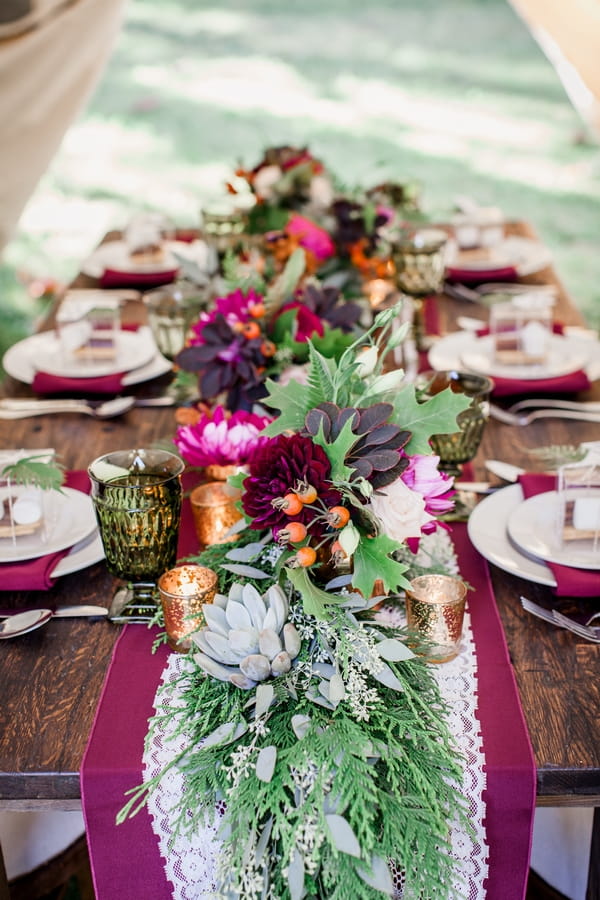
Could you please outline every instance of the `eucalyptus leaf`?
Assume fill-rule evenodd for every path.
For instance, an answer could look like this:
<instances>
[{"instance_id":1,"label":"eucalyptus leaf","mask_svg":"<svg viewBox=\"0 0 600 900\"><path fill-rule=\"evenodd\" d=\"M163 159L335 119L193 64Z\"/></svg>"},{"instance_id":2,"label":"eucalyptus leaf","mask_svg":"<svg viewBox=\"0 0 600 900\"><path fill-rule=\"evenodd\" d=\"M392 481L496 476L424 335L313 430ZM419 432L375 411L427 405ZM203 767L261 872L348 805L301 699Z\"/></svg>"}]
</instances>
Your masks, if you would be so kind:
<instances>
[{"instance_id":1,"label":"eucalyptus leaf","mask_svg":"<svg viewBox=\"0 0 600 900\"><path fill-rule=\"evenodd\" d=\"M288 881L290 893L290 900L301 900L304 895L304 882L305 872L304 857L297 847L295 847L291 857L288 869Z\"/></svg>"},{"instance_id":2,"label":"eucalyptus leaf","mask_svg":"<svg viewBox=\"0 0 600 900\"><path fill-rule=\"evenodd\" d=\"M272 744L261 749L258 755L255 768L257 778L268 784L272 779L275 767L277 756L277 748Z\"/></svg>"},{"instance_id":3,"label":"eucalyptus leaf","mask_svg":"<svg viewBox=\"0 0 600 900\"><path fill-rule=\"evenodd\" d=\"M233 549L226 554L226 559L229 559L235 562L248 562L257 556L263 548L263 543L252 542L241 547Z\"/></svg>"},{"instance_id":4,"label":"eucalyptus leaf","mask_svg":"<svg viewBox=\"0 0 600 900\"><path fill-rule=\"evenodd\" d=\"M393 880L386 860L378 856L371 857L371 872L362 866L356 866L357 873L366 884L375 889L389 896L393 896L395 892Z\"/></svg>"},{"instance_id":5,"label":"eucalyptus leaf","mask_svg":"<svg viewBox=\"0 0 600 900\"><path fill-rule=\"evenodd\" d=\"M309 715L296 714L291 717L291 722L292 728L298 740L302 740L310 728L311 724L311 719Z\"/></svg>"},{"instance_id":6,"label":"eucalyptus leaf","mask_svg":"<svg viewBox=\"0 0 600 900\"><path fill-rule=\"evenodd\" d=\"M257 579L266 579L272 577L257 568L243 564L233 564L221 563L220 568L224 569L233 573L233 574L240 575L250 578Z\"/></svg>"},{"instance_id":7,"label":"eucalyptus leaf","mask_svg":"<svg viewBox=\"0 0 600 900\"><path fill-rule=\"evenodd\" d=\"M393 672L390 667L383 663L380 669L372 673L374 678L386 686L394 690L401 692L404 690L401 683Z\"/></svg>"},{"instance_id":8,"label":"eucalyptus leaf","mask_svg":"<svg viewBox=\"0 0 600 900\"><path fill-rule=\"evenodd\" d=\"M274 698L274 689L272 685L267 683L258 685L256 692L255 714L256 718L261 717L269 708Z\"/></svg>"},{"instance_id":9,"label":"eucalyptus leaf","mask_svg":"<svg viewBox=\"0 0 600 900\"><path fill-rule=\"evenodd\" d=\"M329 684L329 701L336 706L344 699L346 692L344 681L338 672L331 677Z\"/></svg>"},{"instance_id":10,"label":"eucalyptus leaf","mask_svg":"<svg viewBox=\"0 0 600 900\"><path fill-rule=\"evenodd\" d=\"M351 584L352 580L352 574L350 573L337 576L327 582L323 588L327 591L333 591L339 588L347 586ZM342 605L346 606L346 602Z\"/></svg>"},{"instance_id":11,"label":"eucalyptus leaf","mask_svg":"<svg viewBox=\"0 0 600 900\"><path fill-rule=\"evenodd\" d=\"M336 814L329 814L324 817L329 828L334 846L340 851L358 858L361 856L360 846L355 834L349 823L343 816Z\"/></svg>"},{"instance_id":12,"label":"eucalyptus leaf","mask_svg":"<svg viewBox=\"0 0 600 900\"><path fill-rule=\"evenodd\" d=\"M203 749L233 742L243 735L247 730L247 724L242 721L238 722L228 722L221 725L203 739L202 744Z\"/></svg>"},{"instance_id":13,"label":"eucalyptus leaf","mask_svg":"<svg viewBox=\"0 0 600 900\"><path fill-rule=\"evenodd\" d=\"M258 866L264 854L269 842L274 820L272 815L266 822L258 840L256 847L255 858L255 864Z\"/></svg>"},{"instance_id":14,"label":"eucalyptus leaf","mask_svg":"<svg viewBox=\"0 0 600 900\"><path fill-rule=\"evenodd\" d=\"M414 657L414 654L406 644L398 640L391 638L387 638L377 643L375 650L384 659L395 662L406 660Z\"/></svg>"}]
</instances>

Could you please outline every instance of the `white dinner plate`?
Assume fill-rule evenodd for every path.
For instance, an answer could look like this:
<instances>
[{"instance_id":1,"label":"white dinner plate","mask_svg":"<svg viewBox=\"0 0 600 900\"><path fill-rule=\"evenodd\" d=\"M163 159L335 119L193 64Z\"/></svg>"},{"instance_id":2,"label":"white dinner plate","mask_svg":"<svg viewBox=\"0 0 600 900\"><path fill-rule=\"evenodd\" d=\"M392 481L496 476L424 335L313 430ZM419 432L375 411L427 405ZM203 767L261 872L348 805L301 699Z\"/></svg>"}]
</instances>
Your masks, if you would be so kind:
<instances>
[{"instance_id":1,"label":"white dinner plate","mask_svg":"<svg viewBox=\"0 0 600 900\"><path fill-rule=\"evenodd\" d=\"M552 259L551 254L547 247L541 243L532 239L514 235L510 235L491 247L482 249L481 253L474 253L460 250L457 245L450 252L446 263L448 275L452 277L454 272L460 277L465 273L471 273L476 277L479 272L485 271L487 281L491 278L496 271L500 273L507 268L514 269L517 276L522 277L533 274L551 264Z\"/></svg>"},{"instance_id":2,"label":"white dinner plate","mask_svg":"<svg viewBox=\"0 0 600 900\"><path fill-rule=\"evenodd\" d=\"M207 244L201 240L196 240L191 242L175 241L165 241L163 258L159 262L142 264L135 263L131 258L125 241L118 240L107 242L98 246L85 261L82 266L83 273L95 278L101 278L104 272L108 269L128 274L160 273L173 271L178 269L180 264L176 256L180 256L195 263L204 271L211 271L211 262L213 255Z\"/></svg>"},{"instance_id":3,"label":"white dinner plate","mask_svg":"<svg viewBox=\"0 0 600 900\"><path fill-rule=\"evenodd\" d=\"M40 345L37 339L49 333L44 332L24 339L11 346L6 352L3 358L3 366L7 374L19 381L29 384L33 382L36 370L41 369L36 354L36 350ZM124 386L134 385L151 379L167 373L172 370L172 363L159 353L149 328L143 327L132 333L139 337L144 345L151 349L145 363L127 371L122 380ZM44 347L44 340L40 344Z\"/></svg>"},{"instance_id":4,"label":"white dinner plate","mask_svg":"<svg viewBox=\"0 0 600 900\"><path fill-rule=\"evenodd\" d=\"M550 561L575 568L600 569L600 560L597 553L586 547L586 542L578 541L570 541L563 544L559 536L561 506L558 492L551 491L533 496L525 500L514 509L508 517L507 528L509 538L523 552L540 560Z\"/></svg>"},{"instance_id":5,"label":"white dinner plate","mask_svg":"<svg viewBox=\"0 0 600 900\"><path fill-rule=\"evenodd\" d=\"M10 349L16 354L26 354L34 363L36 369L59 377L74 378L100 377L132 370L148 363L156 353L155 343L151 340L147 328L136 331L120 330L115 336L115 354L113 358L104 360L78 360L63 352L58 335L53 330L32 335L19 342Z\"/></svg>"},{"instance_id":6,"label":"white dinner plate","mask_svg":"<svg viewBox=\"0 0 600 900\"><path fill-rule=\"evenodd\" d=\"M472 331L462 331L452 333L436 339L428 353L428 361L431 368L438 371L459 370L466 368L465 355L470 353L476 345L477 337ZM572 355L570 359L574 359L579 353L586 361L571 371L575 371L584 367L591 381L600 376L595 360L600 359L600 342L596 339L585 336L563 335L565 349ZM521 380L521 376L515 374L511 366L511 377ZM548 375L536 374L535 378L548 377ZM532 390L536 386L532 383ZM532 382L536 379L530 377Z\"/></svg>"},{"instance_id":7,"label":"white dinner plate","mask_svg":"<svg viewBox=\"0 0 600 900\"><path fill-rule=\"evenodd\" d=\"M480 338L473 334L470 347L466 347L460 354L461 363L472 371L492 377L512 378L522 380L532 380L555 377L570 374L584 368L591 354L590 342L586 343L566 336L553 334L548 336L548 347L545 361L539 364L527 365L508 365L499 363L494 357L494 338L491 334Z\"/></svg>"},{"instance_id":8,"label":"white dinner plate","mask_svg":"<svg viewBox=\"0 0 600 900\"><path fill-rule=\"evenodd\" d=\"M91 498L85 493L64 486L60 491L51 491L45 499L45 512L44 519L38 530L31 534L21 535L14 541L9 537L0 537L0 563L21 561L47 555L64 549L77 543L90 534L97 526L96 519ZM8 488L4 487L0 493L3 499ZM19 489L13 488L14 493Z\"/></svg>"},{"instance_id":9,"label":"white dinner plate","mask_svg":"<svg viewBox=\"0 0 600 900\"><path fill-rule=\"evenodd\" d=\"M51 573L51 578L56 578L79 571L104 559L104 551L99 531L96 529L93 533L80 541L73 546L68 554L59 561Z\"/></svg>"},{"instance_id":10,"label":"white dinner plate","mask_svg":"<svg viewBox=\"0 0 600 900\"><path fill-rule=\"evenodd\" d=\"M509 517L513 511L523 504L523 494L520 484L505 487L487 496L479 502L469 517L467 527L470 540L478 551L485 559L507 572L536 583L556 588L556 581L550 569L543 563L532 559L519 551L509 539L507 527Z\"/></svg>"}]
</instances>

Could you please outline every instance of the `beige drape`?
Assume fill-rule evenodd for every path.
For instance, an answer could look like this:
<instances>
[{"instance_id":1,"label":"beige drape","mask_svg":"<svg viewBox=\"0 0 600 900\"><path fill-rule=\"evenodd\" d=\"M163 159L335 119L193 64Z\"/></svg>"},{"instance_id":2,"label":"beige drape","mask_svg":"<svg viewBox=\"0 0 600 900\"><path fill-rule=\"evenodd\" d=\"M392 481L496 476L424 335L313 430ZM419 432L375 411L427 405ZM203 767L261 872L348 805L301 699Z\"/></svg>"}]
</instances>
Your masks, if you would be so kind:
<instances>
[{"instance_id":1,"label":"beige drape","mask_svg":"<svg viewBox=\"0 0 600 900\"><path fill-rule=\"evenodd\" d=\"M555 67L571 101L596 139L600 139L600 0L510 0L514 8L527 24L532 34Z\"/></svg>"},{"instance_id":2,"label":"beige drape","mask_svg":"<svg viewBox=\"0 0 600 900\"><path fill-rule=\"evenodd\" d=\"M126 0L0 0L0 252L12 235L25 205L57 150L66 131L91 94L103 70L119 30Z\"/></svg>"}]
</instances>

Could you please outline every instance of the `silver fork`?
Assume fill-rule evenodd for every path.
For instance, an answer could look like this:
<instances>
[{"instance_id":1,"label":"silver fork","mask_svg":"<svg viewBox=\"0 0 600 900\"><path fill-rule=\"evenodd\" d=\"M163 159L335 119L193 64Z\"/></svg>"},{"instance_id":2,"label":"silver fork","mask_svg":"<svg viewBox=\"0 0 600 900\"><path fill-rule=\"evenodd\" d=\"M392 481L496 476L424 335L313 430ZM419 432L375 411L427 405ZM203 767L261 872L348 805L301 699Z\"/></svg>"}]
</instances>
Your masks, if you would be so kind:
<instances>
[{"instance_id":1,"label":"silver fork","mask_svg":"<svg viewBox=\"0 0 600 900\"><path fill-rule=\"evenodd\" d=\"M530 409L558 409L579 411L583 412L600 413L600 402L596 401L576 401L533 398L529 398L517 402L508 407L507 411L515 414L523 410Z\"/></svg>"},{"instance_id":2,"label":"silver fork","mask_svg":"<svg viewBox=\"0 0 600 900\"><path fill-rule=\"evenodd\" d=\"M537 419L550 418L555 418L575 420L600 423L600 412L595 413L578 410L562 409L553 409L547 408L541 409L537 409L527 414L514 413L496 406L495 404L490 404L490 416L506 424L517 426L524 426L529 424Z\"/></svg>"},{"instance_id":3,"label":"silver fork","mask_svg":"<svg viewBox=\"0 0 600 900\"><path fill-rule=\"evenodd\" d=\"M555 609L552 612L555 623L580 637L596 643L600 643L600 628L581 624L563 615Z\"/></svg>"},{"instance_id":4,"label":"silver fork","mask_svg":"<svg viewBox=\"0 0 600 900\"><path fill-rule=\"evenodd\" d=\"M522 606L526 611L540 619L554 625L571 631L588 640L600 643L600 628L596 626L583 625L572 620L564 616L555 610L549 610L537 604L522 595L520 599ZM588 623L600 614L596 613L588 620Z\"/></svg>"}]
</instances>

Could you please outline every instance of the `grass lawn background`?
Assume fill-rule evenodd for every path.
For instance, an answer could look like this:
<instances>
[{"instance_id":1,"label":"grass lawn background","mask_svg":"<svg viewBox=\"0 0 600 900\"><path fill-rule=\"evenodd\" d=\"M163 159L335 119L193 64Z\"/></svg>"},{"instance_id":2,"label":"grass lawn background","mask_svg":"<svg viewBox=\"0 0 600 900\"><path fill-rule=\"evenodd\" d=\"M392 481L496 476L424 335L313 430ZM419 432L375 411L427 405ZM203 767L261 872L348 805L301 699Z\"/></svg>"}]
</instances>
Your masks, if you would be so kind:
<instances>
[{"instance_id":1,"label":"grass lawn background","mask_svg":"<svg viewBox=\"0 0 600 900\"><path fill-rule=\"evenodd\" d=\"M129 0L124 27L96 94L66 136L61 149L34 193L0 267L0 351L31 330L41 308L22 284L32 276L68 282L108 228L124 225L130 215L142 209L162 209L183 225L196 225L202 199L219 192L238 161L252 167L267 144L305 144L347 185L371 185L385 177L421 181L425 211L446 219L456 196L465 193L481 203L499 205L508 217L529 219L551 249L560 275L592 326L600 327L600 148L574 139L582 127L554 70L506 0L418 0L376 0L360 5L352 0L305 0L300 4L268 0L232 0L219 6L197 0Z\"/></svg>"}]
</instances>

